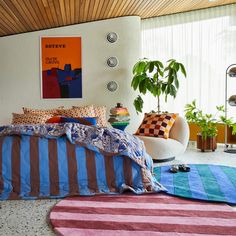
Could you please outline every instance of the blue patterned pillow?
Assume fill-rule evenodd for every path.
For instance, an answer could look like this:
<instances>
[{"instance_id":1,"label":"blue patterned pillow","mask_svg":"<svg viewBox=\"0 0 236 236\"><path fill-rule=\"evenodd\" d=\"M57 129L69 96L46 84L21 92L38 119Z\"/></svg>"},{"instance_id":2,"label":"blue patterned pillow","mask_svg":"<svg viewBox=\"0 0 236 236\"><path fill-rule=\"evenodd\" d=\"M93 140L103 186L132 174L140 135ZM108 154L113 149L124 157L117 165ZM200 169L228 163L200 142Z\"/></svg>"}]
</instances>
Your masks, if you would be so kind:
<instances>
[{"instance_id":1,"label":"blue patterned pillow","mask_svg":"<svg viewBox=\"0 0 236 236\"><path fill-rule=\"evenodd\" d=\"M97 125L97 118L95 117L82 117L84 118L80 117L76 118L65 117L61 117L61 122L64 123L77 123L86 125L93 126Z\"/></svg>"}]
</instances>

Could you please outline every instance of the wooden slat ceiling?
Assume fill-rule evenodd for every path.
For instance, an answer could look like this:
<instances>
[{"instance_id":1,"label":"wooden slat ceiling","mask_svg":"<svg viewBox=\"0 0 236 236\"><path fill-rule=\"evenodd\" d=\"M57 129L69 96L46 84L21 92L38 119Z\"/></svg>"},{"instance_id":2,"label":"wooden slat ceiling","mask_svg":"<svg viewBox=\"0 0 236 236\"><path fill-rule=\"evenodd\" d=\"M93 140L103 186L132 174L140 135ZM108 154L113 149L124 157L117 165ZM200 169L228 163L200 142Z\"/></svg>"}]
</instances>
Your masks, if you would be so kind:
<instances>
[{"instance_id":1,"label":"wooden slat ceiling","mask_svg":"<svg viewBox=\"0 0 236 236\"><path fill-rule=\"evenodd\" d=\"M236 0L218 0L213 1L203 0L0 0L0 36L5 36L15 34L40 30L92 21L122 16L138 15L143 19L158 16L182 12L200 9L229 4L236 3Z\"/></svg>"}]
</instances>

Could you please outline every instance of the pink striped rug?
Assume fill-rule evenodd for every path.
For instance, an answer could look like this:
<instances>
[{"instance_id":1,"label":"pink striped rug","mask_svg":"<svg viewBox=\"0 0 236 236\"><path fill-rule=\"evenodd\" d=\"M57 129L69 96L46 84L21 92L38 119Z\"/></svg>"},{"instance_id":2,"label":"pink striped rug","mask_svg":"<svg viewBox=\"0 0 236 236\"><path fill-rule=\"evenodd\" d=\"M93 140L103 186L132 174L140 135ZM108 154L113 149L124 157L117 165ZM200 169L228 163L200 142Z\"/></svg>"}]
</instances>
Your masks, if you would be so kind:
<instances>
[{"instance_id":1,"label":"pink striped rug","mask_svg":"<svg viewBox=\"0 0 236 236\"><path fill-rule=\"evenodd\" d=\"M61 201L53 207L49 217L54 230L57 235L74 236L87 236L91 235L102 236L141 236L145 235L149 236L156 235L168 236L177 235L191 236L198 235L236 235L236 212L228 205L221 203L213 203L189 200L161 194L149 194L145 195L110 195L87 197L69 197Z\"/></svg>"}]
</instances>

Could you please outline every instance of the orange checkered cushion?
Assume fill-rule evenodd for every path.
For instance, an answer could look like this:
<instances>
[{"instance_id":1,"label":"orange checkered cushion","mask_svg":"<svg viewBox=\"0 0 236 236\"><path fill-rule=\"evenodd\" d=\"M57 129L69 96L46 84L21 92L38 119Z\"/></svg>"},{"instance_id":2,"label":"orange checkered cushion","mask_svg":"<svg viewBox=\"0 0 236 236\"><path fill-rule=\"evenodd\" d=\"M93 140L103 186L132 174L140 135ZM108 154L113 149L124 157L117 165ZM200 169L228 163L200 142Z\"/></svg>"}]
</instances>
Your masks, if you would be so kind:
<instances>
[{"instance_id":1,"label":"orange checkered cushion","mask_svg":"<svg viewBox=\"0 0 236 236\"><path fill-rule=\"evenodd\" d=\"M26 114L22 114L12 113L12 124L45 124L47 120L53 116L52 114L32 114L30 113Z\"/></svg>"},{"instance_id":2,"label":"orange checkered cushion","mask_svg":"<svg viewBox=\"0 0 236 236\"><path fill-rule=\"evenodd\" d=\"M170 113L172 114L162 114L150 113L146 113L142 122L142 123L135 134L138 135L145 136L158 137L165 138L165 139L169 138L169 132L178 116L178 114Z\"/></svg>"}]
</instances>

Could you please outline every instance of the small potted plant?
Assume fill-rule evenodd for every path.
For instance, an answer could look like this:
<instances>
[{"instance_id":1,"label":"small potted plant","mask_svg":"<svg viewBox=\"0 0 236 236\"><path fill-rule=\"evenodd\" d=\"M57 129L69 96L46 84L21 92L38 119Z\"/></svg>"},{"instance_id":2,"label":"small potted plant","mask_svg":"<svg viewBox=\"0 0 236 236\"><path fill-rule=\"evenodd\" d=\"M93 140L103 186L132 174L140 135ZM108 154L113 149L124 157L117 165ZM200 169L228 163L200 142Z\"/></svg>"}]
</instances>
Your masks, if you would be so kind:
<instances>
[{"instance_id":1,"label":"small potted plant","mask_svg":"<svg viewBox=\"0 0 236 236\"><path fill-rule=\"evenodd\" d=\"M134 65L133 70L133 77L131 85L134 90L139 90L140 94L146 95L146 93L150 93L157 98L157 112L160 113L160 96L163 95L165 96L165 101L167 101L167 96L171 96L175 98L179 87L179 73L183 74L186 78L186 71L184 65L180 63L173 59L167 61L168 65L164 66L163 63L157 60L149 60L145 58L140 60ZM142 112L143 104L143 98L139 95L134 101L134 105L137 112Z\"/></svg>"},{"instance_id":2,"label":"small potted plant","mask_svg":"<svg viewBox=\"0 0 236 236\"><path fill-rule=\"evenodd\" d=\"M191 103L186 105L185 108L185 116L188 122L192 122L196 124L200 129L200 133L198 133L197 138L197 148L204 152L206 150L210 150L214 151L217 147L216 140L217 132L218 134L217 125L218 123L222 123L229 126L230 127L232 127L232 134L236 134L236 123L233 123L232 119L227 119L224 115L225 109L224 111L224 106L216 106L216 112L214 115L210 114L204 114L202 110L198 109L196 106L196 102L195 100Z\"/></svg>"}]
</instances>

